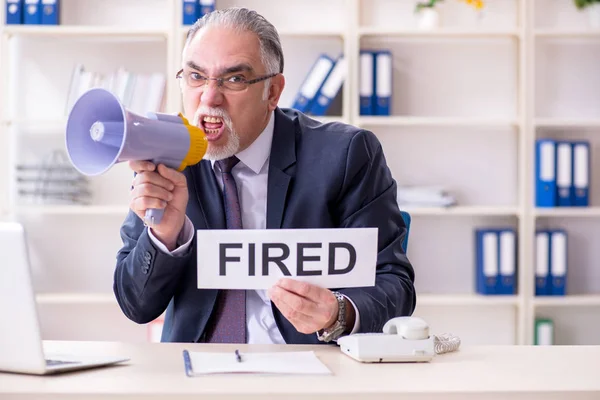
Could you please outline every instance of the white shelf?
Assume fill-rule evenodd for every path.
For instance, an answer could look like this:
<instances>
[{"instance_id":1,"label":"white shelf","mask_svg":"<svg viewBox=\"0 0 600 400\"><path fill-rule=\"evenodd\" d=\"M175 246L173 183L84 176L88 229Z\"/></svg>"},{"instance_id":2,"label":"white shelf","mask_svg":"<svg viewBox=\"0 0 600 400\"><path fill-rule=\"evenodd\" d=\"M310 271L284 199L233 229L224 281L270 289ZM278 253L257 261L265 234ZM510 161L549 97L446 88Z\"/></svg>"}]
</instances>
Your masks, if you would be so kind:
<instances>
[{"instance_id":1,"label":"white shelf","mask_svg":"<svg viewBox=\"0 0 600 400\"><path fill-rule=\"evenodd\" d=\"M25 119L12 119L2 120L2 124L12 126L10 125L29 127L49 127L53 128L60 127L65 127L67 123L67 118L47 119L33 119L29 120Z\"/></svg>"},{"instance_id":2,"label":"white shelf","mask_svg":"<svg viewBox=\"0 0 600 400\"><path fill-rule=\"evenodd\" d=\"M501 119L477 118L461 118L439 117L412 117L390 116L367 116L357 118L357 124L361 126L413 126L436 127L513 127L518 125L517 120Z\"/></svg>"},{"instance_id":3,"label":"white shelf","mask_svg":"<svg viewBox=\"0 0 600 400\"><path fill-rule=\"evenodd\" d=\"M584 128L589 127L600 128L600 119L571 119L549 118L538 118L534 120L535 127L548 127L571 128Z\"/></svg>"},{"instance_id":4,"label":"white shelf","mask_svg":"<svg viewBox=\"0 0 600 400\"><path fill-rule=\"evenodd\" d=\"M544 29L538 29L534 31L534 35L538 37L559 38L600 38L600 30L566 30Z\"/></svg>"},{"instance_id":5,"label":"white shelf","mask_svg":"<svg viewBox=\"0 0 600 400\"><path fill-rule=\"evenodd\" d=\"M337 29L331 29L316 27L313 29L309 28L305 29L293 29L295 28L278 29L278 34L282 37L304 37L308 38L321 37L329 37L334 36L341 37L345 34L341 30ZM191 26L185 26L180 28L180 35L185 38Z\"/></svg>"},{"instance_id":6,"label":"white shelf","mask_svg":"<svg viewBox=\"0 0 600 400\"><path fill-rule=\"evenodd\" d=\"M9 36L31 36L44 37L79 38L93 37L98 38L142 38L158 40L165 40L168 36L168 31L159 29L139 29L123 27L101 26L69 26L65 25L61 26L25 25L12 25L2 28L2 33Z\"/></svg>"},{"instance_id":7,"label":"white shelf","mask_svg":"<svg viewBox=\"0 0 600 400\"><path fill-rule=\"evenodd\" d=\"M116 299L113 293L41 293L36 295L36 301L41 304L56 304L60 305L67 304L96 304L100 305L105 304L111 305L116 304Z\"/></svg>"},{"instance_id":8,"label":"white shelf","mask_svg":"<svg viewBox=\"0 0 600 400\"><path fill-rule=\"evenodd\" d=\"M127 206L95 206L73 205L25 205L17 207L17 213L21 214L30 215L40 214L45 215L90 215L121 216L125 216L129 210Z\"/></svg>"},{"instance_id":9,"label":"white shelf","mask_svg":"<svg viewBox=\"0 0 600 400\"><path fill-rule=\"evenodd\" d=\"M533 301L534 305L537 307L549 306L550 307L555 307L582 306L600 306L600 294L591 294L589 295L576 295L554 296L536 296Z\"/></svg>"},{"instance_id":10,"label":"white shelf","mask_svg":"<svg viewBox=\"0 0 600 400\"><path fill-rule=\"evenodd\" d=\"M556 207L552 208L535 208L535 216L540 217L600 217L600 207Z\"/></svg>"},{"instance_id":11,"label":"white shelf","mask_svg":"<svg viewBox=\"0 0 600 400\"><path fill-rule=\"evenodd\" d=\"M519 210L517 207L483 206L464 206L442 207L405 207L401 205L400 209L407 212L412 216L515 216L519 214Z\"/></svg>"},{"instance_id":12,"label":"white shelf","mask_svg":"<svg viewBox=\"0 0 600 400\"><path fill-rule=\"evenodd\" d=\"M495 295L461 294L443 295L423 294L417 296L417 307L422 306L490 306L517 305L519 301L519 297L516 295Z\"/></svg>"},{"instance_id":13,"label":"white shelf","mask_svg":"<svg viewBox=\"0 0 600 400\"><path fill-rule=\"evenodd\" d=\"M520 37L520 32L517 30L492 30L470 29L449 29L427 30L400 29L392 28L387 28L375 26L365 26L358 29L359 36L381 36L386 38L391 36L408 37L425 37L448 38L488 38L492 37L497 38L505 38Z\"/></svg>"}]
</instances>

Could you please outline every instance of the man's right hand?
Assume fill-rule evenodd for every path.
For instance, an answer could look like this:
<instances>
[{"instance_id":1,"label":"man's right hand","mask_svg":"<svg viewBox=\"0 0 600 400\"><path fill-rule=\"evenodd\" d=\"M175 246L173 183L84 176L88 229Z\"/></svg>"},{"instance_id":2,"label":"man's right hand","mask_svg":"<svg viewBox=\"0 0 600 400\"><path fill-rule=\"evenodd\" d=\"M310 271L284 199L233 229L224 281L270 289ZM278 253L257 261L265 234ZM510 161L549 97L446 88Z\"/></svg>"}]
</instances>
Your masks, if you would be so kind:
<instances>
[{"instance_id":1,"label":"man's right hand","mask_svg":"<svg viewBox=\"0 0 600 400\"><path fill-rule=\"evenodd\" d=\"M129 161L129 167L137 173L133 181L133 187L131 194L130 208L143 220L147 209L154 208L165 209L161 222L151 227L153 235L159 240L171 251L176 248L177 239L185 223L185 215L189 196L186 177L180 172L161 164L157 165L147 161Z\"/></svg>"}]
</instances>

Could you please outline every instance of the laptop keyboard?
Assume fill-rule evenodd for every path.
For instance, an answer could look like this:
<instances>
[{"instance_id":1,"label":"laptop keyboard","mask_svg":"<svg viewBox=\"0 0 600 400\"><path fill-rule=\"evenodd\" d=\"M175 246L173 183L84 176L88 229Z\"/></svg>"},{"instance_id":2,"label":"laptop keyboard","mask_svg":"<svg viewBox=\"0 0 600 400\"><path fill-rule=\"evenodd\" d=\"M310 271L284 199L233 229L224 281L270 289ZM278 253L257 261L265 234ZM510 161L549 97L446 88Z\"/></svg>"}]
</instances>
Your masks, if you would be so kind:
<instances>
[{"instance_id":1,"label":"laptop keyboard","mask_svg":"<svg viewBox=\"0 0 600 400\"><path fill-rule=\"evenodd\" d=\"M73 364L77 364L79 362L74 361L70 361L56 360L46 359L46 366L50 367L51 366L56 366Z\"/></svg>"}]
</instances>

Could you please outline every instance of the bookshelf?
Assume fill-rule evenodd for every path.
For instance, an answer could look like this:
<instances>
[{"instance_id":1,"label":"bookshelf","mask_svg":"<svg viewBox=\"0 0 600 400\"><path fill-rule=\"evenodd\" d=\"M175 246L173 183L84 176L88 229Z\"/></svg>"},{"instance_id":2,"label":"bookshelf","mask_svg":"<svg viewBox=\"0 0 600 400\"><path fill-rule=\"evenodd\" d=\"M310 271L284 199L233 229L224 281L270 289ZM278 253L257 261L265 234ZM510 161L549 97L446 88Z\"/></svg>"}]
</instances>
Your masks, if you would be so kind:
<instances>
[{"instance_id":1,"label":"bookshelf","mask_svg":"<svg viewBox=\"0 0 600 400\"><path fill-rule=\"evenodd\" d=\"M434 332L454 332L467 344L533 344L535 318L548 317L555 321L557 344L597 344L600 318L600 275L593 267L600 254L594 247L600 232L600 189L592 172L590 207L541 209L534 206L534 145L536 137L587 138L595 150L600 144L600 79L596 71L600 61L600 28L588 27L586 17L567 0L488 0L482 19L463 3L448 0L440 6L441 26L430 30L417 30L413 0L286 0L216 0L217 8L243 5L257 10L278 27L284 47L286 86L279 105L288 107L318 54L345 55L348 60L347 78L331 115L317 118L326 121L342 120L373 131L380 139L393 174L399 184L446 185L460 203L451 208L407 208L412 217L409 257L416 269L417 313L429 322ZM128 189L132 177L126 166L120 164L105 175L89 179L93 197L91 205L48 205L23 202L16 193L14 164L37 157L45 149L63 146L67 91L73 65L79 61L98 71L111 71L122 65L135 72L162 72L167 77L165 112L179 111L182 107L175 76L188 27L181 25L181 0L87 0L63 0L60 26L0 26L0 188L1 218L15 218L26 224L44 335L49 339L146 341L149 327L136 325L122 316L111 291L116 252L120 246L119 228L128 208ZM518 241L518 292L511 296L484 296L474 293L474 229L497 226L514 227ZM569 234L568 296L547 298L534 296L535 230L542 227L564 227ZM393 95L391 116L360 116L358 102L359 50L364 47L391 49L393 57ZM4 7L0 12L0 22L4 24Z\"/></svg>"}]
</instances>

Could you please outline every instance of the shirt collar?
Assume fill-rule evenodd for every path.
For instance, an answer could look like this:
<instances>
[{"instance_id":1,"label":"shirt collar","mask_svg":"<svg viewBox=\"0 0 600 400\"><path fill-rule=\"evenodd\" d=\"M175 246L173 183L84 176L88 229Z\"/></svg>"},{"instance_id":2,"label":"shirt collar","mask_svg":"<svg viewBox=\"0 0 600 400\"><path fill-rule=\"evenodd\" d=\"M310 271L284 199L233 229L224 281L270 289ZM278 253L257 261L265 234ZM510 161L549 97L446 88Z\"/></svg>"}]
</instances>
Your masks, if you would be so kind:
<instances>
[{"instance_id":1,"label":"shirt collar","mask_svg":"<svg viewBox=\"0 0 600 400\"><path fill-rule=\"evenodd\" d=\"M259 173L269 157L274 131L274 112L271 112L268 124L258 137L245 149L237 153L236 156L241 162L252 170L255 174ZM214 170L215 161L211 160L211 164Z\"/></svg>"}]
</instances>

